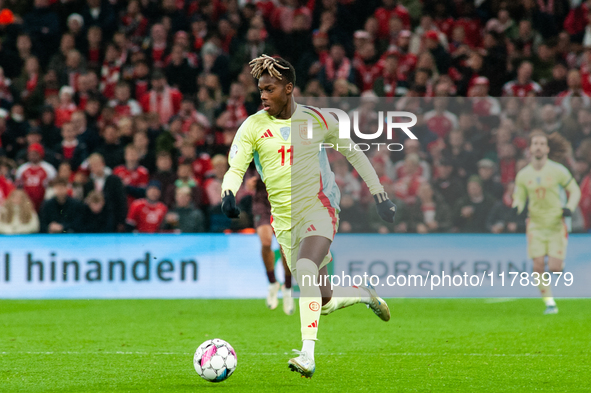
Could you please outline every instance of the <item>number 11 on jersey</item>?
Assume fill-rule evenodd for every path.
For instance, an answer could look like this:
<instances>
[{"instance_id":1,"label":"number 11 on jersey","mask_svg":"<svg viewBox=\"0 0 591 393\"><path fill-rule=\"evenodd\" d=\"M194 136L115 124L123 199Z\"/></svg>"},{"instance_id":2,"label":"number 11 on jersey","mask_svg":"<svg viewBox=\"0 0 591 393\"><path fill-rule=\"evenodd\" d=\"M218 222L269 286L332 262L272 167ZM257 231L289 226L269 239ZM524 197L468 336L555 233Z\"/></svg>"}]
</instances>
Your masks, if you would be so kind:
<instances>
[{"instance_id":1,"label":"number 11 on jersey","mask_svg":"<svg viewBox=\"0 0 591 393\"><path fill-rule=\"evenodd\" d=\"M286 150L285 146L282 146L278 151L281 155L281 166L284 166L286 161L286 152L289 156L289 165L292 165L293 163L293 157L292 150L292 146L291 146Z\"/></svg>"}]
</instances>

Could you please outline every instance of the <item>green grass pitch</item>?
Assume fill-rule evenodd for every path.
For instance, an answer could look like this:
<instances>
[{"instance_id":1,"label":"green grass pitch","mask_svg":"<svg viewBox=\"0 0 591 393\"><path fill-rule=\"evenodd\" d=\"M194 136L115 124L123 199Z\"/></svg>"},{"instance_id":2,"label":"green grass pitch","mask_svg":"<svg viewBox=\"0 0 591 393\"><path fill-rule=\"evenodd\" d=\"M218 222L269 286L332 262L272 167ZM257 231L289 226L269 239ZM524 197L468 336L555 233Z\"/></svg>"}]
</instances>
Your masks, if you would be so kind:
<instances>
[{"instance_id":1,"label":"green grass pitch","mask_svg":"<svg viewBox=\"0 0 591 393\"><path fill-rule=\"evenodd\" d=\"M268 311L263 300L105 300L0 301L0 392L319 392L392 391L427 392L591 392L591 299L558 299L560 314L543 316L544 305L540 299L388 299L393 319L385 324L360 304L320 319L319 340L316 345L316 375L309 381L288 370L287 363L292 348L300 349L299 315L285 316L280 308ZM194 370L191 356L202 341L218 337L234 345L238 356L238 369L227 381L215 384L201 379Z\"/></svg>"}]
</instances>

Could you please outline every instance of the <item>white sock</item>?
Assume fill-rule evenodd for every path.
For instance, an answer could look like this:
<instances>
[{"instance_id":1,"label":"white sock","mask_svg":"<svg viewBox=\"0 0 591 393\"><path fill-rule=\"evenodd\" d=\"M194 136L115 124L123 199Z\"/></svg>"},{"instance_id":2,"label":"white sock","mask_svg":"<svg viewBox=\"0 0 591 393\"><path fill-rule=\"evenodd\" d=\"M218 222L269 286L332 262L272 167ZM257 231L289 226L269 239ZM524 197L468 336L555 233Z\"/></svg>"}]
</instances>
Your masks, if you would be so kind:
<instances>
[{"instance_id":1,"label":"white sock","mask_svg":"<svg viewBox=\"0 0 591 393\"><path fill-rule=\"evenodd\" d=\"M315 345L315 341L313 340L304 339L303 341L302 352L306 352L311 359L314 360L314 353Z\"/></svg>"},{"instance_id":2,"label":"white sock","mask_svg":"<svg viewBox=\"0 0 591 393\"><path fill-rule=\"evenodd\" d=\"M553 297L547 297L543 298L544 301L546 306L556 306L556 304Z\"/></svg>"}]
</instances>

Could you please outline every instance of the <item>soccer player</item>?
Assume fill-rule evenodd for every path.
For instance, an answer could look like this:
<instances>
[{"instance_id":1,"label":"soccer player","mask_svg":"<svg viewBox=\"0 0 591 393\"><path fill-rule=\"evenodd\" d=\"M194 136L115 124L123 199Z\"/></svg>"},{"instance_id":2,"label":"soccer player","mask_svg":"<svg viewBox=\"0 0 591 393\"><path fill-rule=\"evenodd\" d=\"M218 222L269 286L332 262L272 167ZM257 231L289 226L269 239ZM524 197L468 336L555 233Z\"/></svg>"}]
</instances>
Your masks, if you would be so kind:
<instances>
[{"instance_id":1,"label":"soccer player","mask_svg":"<svg viewBox=\"0 0 591 393\"><path fill-rule=\"evenodd\" d=\"M550 283L545 285L542 276L545 270L545 259L548 255L548 267L551 272L562 272L566 254L568 231L564 217L570 217L577 206L581 195L580 189L568 169L556 161L549 159L549 153L555 160L567 150L568 142L557 133L546 135L542 130L534 130L530 136L530 144L531 162L517 174L513 199L513 207L517 208L518 213L522 212L528 199L528 219L526 229L529 257L533 259L534 271L540 275L540 282L538 286L546 306L545 314L556 314L558 309L552 296Z\"/></svg>"},{"instance_id":2,"label":"soccer player","mask_svg":"<svg viewBox=\"0 0 591 393\"><path fill-rule=\"evenodd\" d=\"M273 234L273 229L271 225L271 208L264 182L260 178L256 177L251 181L255 181L255 193L253 199L252 211L254 216L254 225L262 247L261 252L266 272L269 282L269 288L266 303L267 307L272 310L278 306L278 292L280 288L283 295L283 310L288 315L292 315L295 310L293 298L291 296L291 289L292 277L291 272L285 261L285 257L282 256L282 260L285 271L283 287L278 281L275 276L275 252L271 249Z\"/></svg>"},{"instance_id":3,"label":"soccer player","mask_svg":"<svg viewBox=\"0 0 591 393\"><path fill-rule=\"evenodd\" d=\"M295 71L292 65L283 59L264 55L251 61L252 74L257 80L264 109L247 118L236 133L229 155L230 168L224 177L222 185L222 211L229 217L238 217L240 211L237 207L235 197L249 163L254 159L258 171L267 188L272 214L271 224L289 267L300 286L301 292L299 303L303 348L288 363L290 369L310 379L315 371L314 350L320 316L357 303L366 303L378 317L387 322L390 318L389 308L370 285L358 287L331 287L328 278L327 266L332 260L329 247L337 231L340 193L329 166L326 151L318 148L322 142L351 146L351 141L338 139L338 124L333 116L318 109L297 104L293 97ZM376 174L364 153L352 149L341 151L365 181L374 197L379 214L385 221L393 222L396 207L388 198ZM292 126L292 119L307 119L305 112L316 112L317 126L311 139L306 138L309 133L301 132L303 124Z\"/></svg>"}]
</instances>

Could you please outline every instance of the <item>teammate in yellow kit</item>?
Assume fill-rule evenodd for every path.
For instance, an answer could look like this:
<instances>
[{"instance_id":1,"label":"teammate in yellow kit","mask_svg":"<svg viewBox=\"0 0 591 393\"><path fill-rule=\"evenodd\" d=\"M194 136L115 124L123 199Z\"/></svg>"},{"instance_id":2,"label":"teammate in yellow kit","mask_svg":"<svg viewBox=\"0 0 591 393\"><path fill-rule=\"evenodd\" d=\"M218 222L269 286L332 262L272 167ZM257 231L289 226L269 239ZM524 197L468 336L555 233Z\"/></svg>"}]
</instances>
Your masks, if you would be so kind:
<instances>
[{"instance_id":1,"label":"teammate in yellow kit","mask_svg":"<svg viewBox=\"0 0 591 393\"><path fill-rule=\"evenodd\" d=\"M230 150L229 158L230 168L224 178L222 186L222 210L228 217L237 217L239 213L234 196L240 185L249 163L254 159L256 167L266 185L272 210L272 225L289 267L300 286L301 292L299 304L303 346L297 357L288 360L289 368L307 377L311 377L315 371L314 350L320 315L326 315L338 309L358 303L365 303L384 321L390 320L390 313L387 305L370 285L344 288L337 287L331 288L326 266L331 262L330 245L337 231L340 193L330 169L325 150L319 149L320 143L326 142L347 145L352 141L338 139L338 125L333 116L318 109L296 103L292 97L295 80L295 71L292 65L283 59L264 55L251 61L252 75L257 79L264 109L246 119L237 132ZM351 163L367 184L376 201L376 206L380 215L385 221L394 222L395 206L388 198L376 174L364 153L352 149L341 151ZM312 139L306 131L307 119L315 119ZM310 281L321 285L309 285Z\"/></svg>"},{"instance_id":2,"label":"teammate in yellow kit","mask_svg":"<svg viewBox=\"0 0 591 393\"><path fill-rule=\"evenodd\" d=\"M580 199L581 193L576 181L566 167L548 158L549 154L564 151L568 143L563 137L556 133L549 136L542 131L534 131L530 136L530 144L531 162L516 175L513 206L517 208L519 214L524 209L528 199L528 218L526 230L528 245L528 256L533 259L534 271L540 274L540 281L539 288L546 307L545 314L557 314L558 309L551 293L551 285L545 285L541 277L545 270L545 259L548 255L548 267L551 272L562 272L567 248L568 230L565 220L576 208Z\"/></svg>"}]
</instances>

